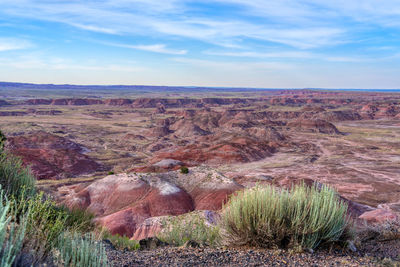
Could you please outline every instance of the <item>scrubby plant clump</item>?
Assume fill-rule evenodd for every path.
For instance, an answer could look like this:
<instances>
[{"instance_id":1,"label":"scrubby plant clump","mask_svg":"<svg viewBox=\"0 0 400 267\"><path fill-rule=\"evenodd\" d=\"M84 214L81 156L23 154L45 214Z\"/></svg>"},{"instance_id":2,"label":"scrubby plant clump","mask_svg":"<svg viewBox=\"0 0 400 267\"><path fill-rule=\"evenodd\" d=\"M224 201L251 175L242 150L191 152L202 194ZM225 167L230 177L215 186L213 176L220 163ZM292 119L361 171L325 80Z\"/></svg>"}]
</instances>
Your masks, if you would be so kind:
<instances>
[{"instance_id":1,"label":"scrubby plant clump","mask_svg":"<svg viewBox=\"0 0 400 267\"><path fill-rule=\"evenodd\" d=\"M12 217L9 213L11 204L9 200L5 198L3 190L0 185L0 267L8 267L12 266L12 265L19 254L22 248L27 224L27 220L24 218L20 218L19 224L11 221Z\"/></svg>"},{"instance_id":2,"label":"scrubby plant clump","mask_svg":"<svg viewBox=\"0 0 400 267\"><path fill-rule=\"evenodd\" d=\"M100 242L96 240L93 234L87 234L82 237L77 234L68 233L64 233L58 237L58 245L55 253L55 257L59 263L66 267L104 267L108 266L108 262L104 246Z\"/></svg>"},{"instance_id":3,"label":"scrubby plant clump","mask_svg":"<svg viewBox=\"0 0 400 267\"><path fill-rule=\"evenodd\" d=\"M183 215L170 218L163 221L163 226L164 230L160 232L157 236L160 240L171 245L177 246L181 246L190 241L194 241L200 245L213 246L219 244L219 227L216 225L210 225L206 223L205 219L198 214Z\"/></svg>"},{"instance_id":4,"label":"scrubby plant clump","mask_svg":"<svg viewBox=\"0 0 400 267\"><path fill-rule=\"evenodd\" d=\"M189 169L187 167L183 166L180 168L180 172L183 174L188 174L189 173Z\"/></svg>"},{"instance_id":5,"label":"scrubby plant clump","mask_svg":"<svg viewBox=\"0 0 400 267\"><path fill-rule=\"evenodd\" d=\"M126 236L122 236L118 234L113 235L109 232L107 231L103 234L103 238L111 242L114 247L120 250L125 250L132 251L140 249L140 245L138 241L134 240L132 240L128 237Z\"/></svg>"},{"instance_id":6,"label":"scrubby plant clump","mask_svg":"<svg viewBox=\"0 0 400 267\"><path fill-rule=\"evenodd\" d=\"M0 129L0 154L2 150L3 151L5 143L6 139L7 140L5 136L1 131Z\"/></svg>"},{"instance_id":7,"label":"scrubby plant clump","mask_svg":"<svg viewBox=\"0 0 400 267\"><path fill-rule=\"evenodd\" d=\"M0 154L0 184L5 192L7 196L13 196L19 198L23 193L27 196L33 196L35 193L35 179L28 168L22 166L22 161L18 158L12 155L5 151L1 151Z\"/></svg>"},{"instance_id":8,"label":"scrubby plant clump","mask_svg":"<svg viewBox=\"0 0 400 267\"><path fill-rule=\"evenodd\" d=\"M260 187L260 186L240 192L232 196L230 200L224 207L221 224L222 228L222 234L226 243L230 245L246 245L262 247L269 247L313 249L324 243L343 241L349 237L351 227L351 223L347 213L347 204L340 200L336 192L327 186L323 186L319 190L316 186L310 187L303 185L298 185L289 190L279 189L272 186Z\"/></svg>"}]
</instances>

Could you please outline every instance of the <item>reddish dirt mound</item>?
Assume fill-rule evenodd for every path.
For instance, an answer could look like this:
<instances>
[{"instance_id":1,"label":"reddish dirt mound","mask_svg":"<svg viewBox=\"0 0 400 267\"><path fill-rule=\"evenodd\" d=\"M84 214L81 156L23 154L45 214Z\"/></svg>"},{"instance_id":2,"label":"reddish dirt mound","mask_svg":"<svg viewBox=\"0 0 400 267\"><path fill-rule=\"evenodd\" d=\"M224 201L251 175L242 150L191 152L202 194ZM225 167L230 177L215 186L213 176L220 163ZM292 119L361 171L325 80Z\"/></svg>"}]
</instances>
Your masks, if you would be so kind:
<instances>
[{"instance_id":1,"label":"reddish dirt mound","mask_svg":"<svg viewBox=\"0 0 400 267\"><path fill-rule=\"evenodd\" d=\"M182 161L193 165L197 165L201 163L219 164L223 163L248 162L262 159L273 154L276 148L267 140L260 140L260 139L247 136L224 134L224 137L214 135L201 141L182 147L180 147L170 152L161 152L157 153L153 162L168 158Z\"/></svg>"},{"instance_id":2,"label":"reddish dirt mound","mask_svg":"<svg viewBox=\"0 0 400 267\"><path fill-rule=\"evenodd\" d=\"M327 134L341 134L341 133L332 123L322 120L318 119L312 120L314 119L299 119L295 121L289 122L287 126L308 131Z\"/></svg>"},{"instance_id":3,"label":"reddish dirt mound","mask_svg":"<svg viewBox=\"0 0 400 267\"><path fill-rule=\"evenodd\" d=\"M146 218L165 215L179 215L194 210L193 200L189 194L177 186L157 176L152 176L132 174L128 175L123 174L109 176L92 184L78 193L70 195L65 202L69 207L75 207L84 208L94 213L98 217L97 222L105 226L113 233L117 233L132 236L136 229L136 225L142 223Z\"/></svg>"},{"instance_id":4,"label":"reddish dirt mound","mask_svg":"<svg viewBox=\"0 0 400 267\"><path fill-rule=\"evenodd\" d=\"M72 208L86 209L94 213L98 223L108 228L111 232L132 237L134 234L138 236L146 235L153 228L157 226L145 219L167 215L179 215L195 210L219 210L230 194L243 188L214 170L202 167L190 168L189 174L183 174L177 171L155 174L128 174L112 175L99 180L84 188L73 186L60 188L59 191L64 204Z\"/></svg>"},{"instance_id":5,"label":"reddish dirt mound","mask_svg":"<svg viewBox=\"0 0 400 267\"><path fill-rule=\"evenodd\" d=\"M100 165L85 155L73 150L59 149L27 149L21 148L13 151L14 154L22 158L24 165L30 166L30 168L37 179L58 179L93 173L101 167Z\"/></svg>"},{"instance_id":6,"label":"reddish dirt mound","mask_svg":"<svg viewBox=\"0 0 400 267\"><path fill-rule=\"evenodd\" d=\"M16 155L22 158L25 165L29 165L34 175L39 179L56 179L92 173L101 168L101 165L82 153L84 149L83 147L65 138L44 132L36 132L31 134L13 137L8 138L8 148Z\"/></svg>"}]
</instances>

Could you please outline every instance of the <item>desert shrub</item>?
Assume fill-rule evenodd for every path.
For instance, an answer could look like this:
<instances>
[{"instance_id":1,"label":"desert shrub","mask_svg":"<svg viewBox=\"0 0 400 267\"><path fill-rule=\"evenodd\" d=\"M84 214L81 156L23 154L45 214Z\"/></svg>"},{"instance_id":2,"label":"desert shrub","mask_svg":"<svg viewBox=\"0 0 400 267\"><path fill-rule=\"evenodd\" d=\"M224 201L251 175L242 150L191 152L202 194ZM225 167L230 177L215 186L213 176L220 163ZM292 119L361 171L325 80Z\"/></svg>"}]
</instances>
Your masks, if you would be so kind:
<instances>
[{"instance_id":1,"label":"desert shrub","mask_svg":"<svg viewBox=\"0 0 400 267\"><path fill-rule=\"evenodd\" d=\"M63 206L59 208L60 212L64 213L64 216L66 216L66 220L65 224L69 231L82 233L91 232L95 229L95 225L93 221L95 215L85 210L77 208L75 209L70 209L64 206Z\"/></svg>"},{"instance_id":2,"label":"desert shrub","mask_svg":"<svg viewBox=\"0 0 400 267\"><path fill-rule=\"evenodd\" d=\"M188 174L189 173L189 169L187 167L183 166L180 168L180 172L183 174Z\"/></svg>"},{"instance_id":3,"label":"desert shrub","mask_svg":"<svg viewBox=\"0 0 400 267\"><path fill-rule=\"evenodd\" d=\"M56 244L59 236L63 231L68 229L67 224L66 224L68 216L67 212L57 207L54 202L49 199L45 199L42 192L28 199L22 195L19 199L14 198L12 207L13 209L13 213L20 216L24 214L28 214L27 219L26 238L24 246L33 253L35 263L43 261L49 256L52 249ZM18 217L15 218L17 221Z\"/></svg>"},{"instance_id":4,"label":"desert shrub","mask_svg":"<svg viewBox=\"0 0 400 267\"><path fill-rule=\"evenodd\" d=\"M0 152L3 151L5 143L6 139L7 140L5 136L1 131L0 129Z\"/></svg>"},{"instance_id":5,"label":"desert shrub","mask_svg":"<svg viewBox=\"0 0 400 267\"><path fill-rule=\"evenodd\" d=\"M170 218L166 219L162 222L164 228L157 236L160 240L166 243L176 246L180 246L184 245L187 241L193 241L201 245L214 246L219 244L219 227L216 225L210 225L206 223L205 219L198 214L191 214L189 215L183 215Z\"/></svg>"},{"instance_id":6,"label":"desert shrub","mask_svg":"<svg viewBox=\"0 0 400 267\"><path fill-rule=\"evenodd\" d=\"M110 175L114 175L116 173L114 171L110 171L106 174Z\"/></svg>"},{"instance_id":7,"label":"desert shrub","mask_svg":"<svg viewBox=\"0 0 400 267\"><path fill-rule=\"evenodd\" d=\"M5 151L0 154L0 184L5 192L7 196L13 196L19 198L22 193L26 196L33 196L35 193L35 179L30 172L28 168L23 167L20 159Z\"/></svg>"},{"instance_id":8,"label":"desert shrub","mask_svg":"<svg viewBox=\"0 0 400 267\"><path fill-rule=\"evenodd\" d=\"M16 258L21 252L25 235L26 226L27 221L24 217L19 220L19 224L11 221L12 217L9 213L11 202L4 197L4 191L0 188L0 267L10 267L14 262Z\"/></svg>"},{"instance_id":9,"label":"desert shrub","mask_svg":"<svg viewBox=\"0 0 400 267\"><path fill-rule=\"evenodd\" d=\"M65 232L58 237L57 246L54 253L56 261L60 264L66 267L95 267L108 266L108 261L105 249L101 242L96 240L93 234L85 234L83 237L77 233L73 233Z\"/></svg>"},{"instance_id":10,"label":"desert shrub","mask_svg":"<svg viewBox=\"0 0 400 267\"><path fill-rule=\"evenodd\" d=\"M122 236L118 234L114 235L113 235L107 231L106 231L103 236L104 239L108 240L112 243L114 247L120 250L126 250L131 251L140 249L140 245L138 241L134 240L130 240L130 238L126 236Z\"/></svg>"},{"instance_id":11,"label":"desert shrub","mask_svg":"<svg viewBox=\"0 0 400 267\"><path fill-rule=\"evenodd\" d=\"M302 185L298 185L289 190L280 189L270 186L262 187L258 186L254 188L245 190L232 196L230 200L224 207L221 223L223 229L222 234L226 243L230 245L247 245L263 247L306 248L314 249L321 244L344 240L350 232L351 224L347 212L347 204L339 200L335 191L326 186L319 189Z\"/></svg>"}]
</instances>

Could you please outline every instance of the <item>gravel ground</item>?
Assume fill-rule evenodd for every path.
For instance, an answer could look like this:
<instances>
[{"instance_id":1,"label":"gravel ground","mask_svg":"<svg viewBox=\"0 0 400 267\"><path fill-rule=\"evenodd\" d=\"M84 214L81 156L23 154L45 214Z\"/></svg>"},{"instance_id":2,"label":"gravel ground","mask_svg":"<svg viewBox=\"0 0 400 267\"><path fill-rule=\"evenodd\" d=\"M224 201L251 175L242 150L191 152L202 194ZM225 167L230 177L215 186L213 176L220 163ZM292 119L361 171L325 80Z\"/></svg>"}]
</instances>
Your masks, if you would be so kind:
<instances>
[{"instance_id":1,"label":"gravel ground","mask_svg":"<svg viewBox=\"0 0 400 267\"><path fill-rule=\"evenodd\" d=\"M323 250L312 253L292 253L282 250L241 249L226 249L204 248L182 248L170 247L158 248L153 250L131 251L118 251L108 246L108 256L112 266L124 267L125 266L379 266L378 261L379 259L367 256L361 253L350 253L339 250L329 251Z\"/></svg>"}]
</instances>

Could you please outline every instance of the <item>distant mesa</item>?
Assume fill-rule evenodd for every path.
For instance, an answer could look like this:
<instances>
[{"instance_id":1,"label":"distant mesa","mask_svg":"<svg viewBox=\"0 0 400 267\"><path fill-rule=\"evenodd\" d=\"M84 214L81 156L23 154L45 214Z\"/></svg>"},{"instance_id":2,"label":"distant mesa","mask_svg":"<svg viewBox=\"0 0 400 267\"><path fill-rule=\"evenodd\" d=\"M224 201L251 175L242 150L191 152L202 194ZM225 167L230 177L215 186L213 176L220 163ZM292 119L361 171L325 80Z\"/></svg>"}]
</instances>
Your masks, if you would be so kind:
<instances>
[{"instance_id":1,"label":"distant mesa","mask_svg":"<svg viewBox=\"0 0 400 267\"><path fill-rule=\"evenodd\" d=\"M331 123L324 120L318 119L300 119L293 121L289 122L287 126L312 132L327 134L341 134L341 132Z\"/></svg>"}]
</instances>

